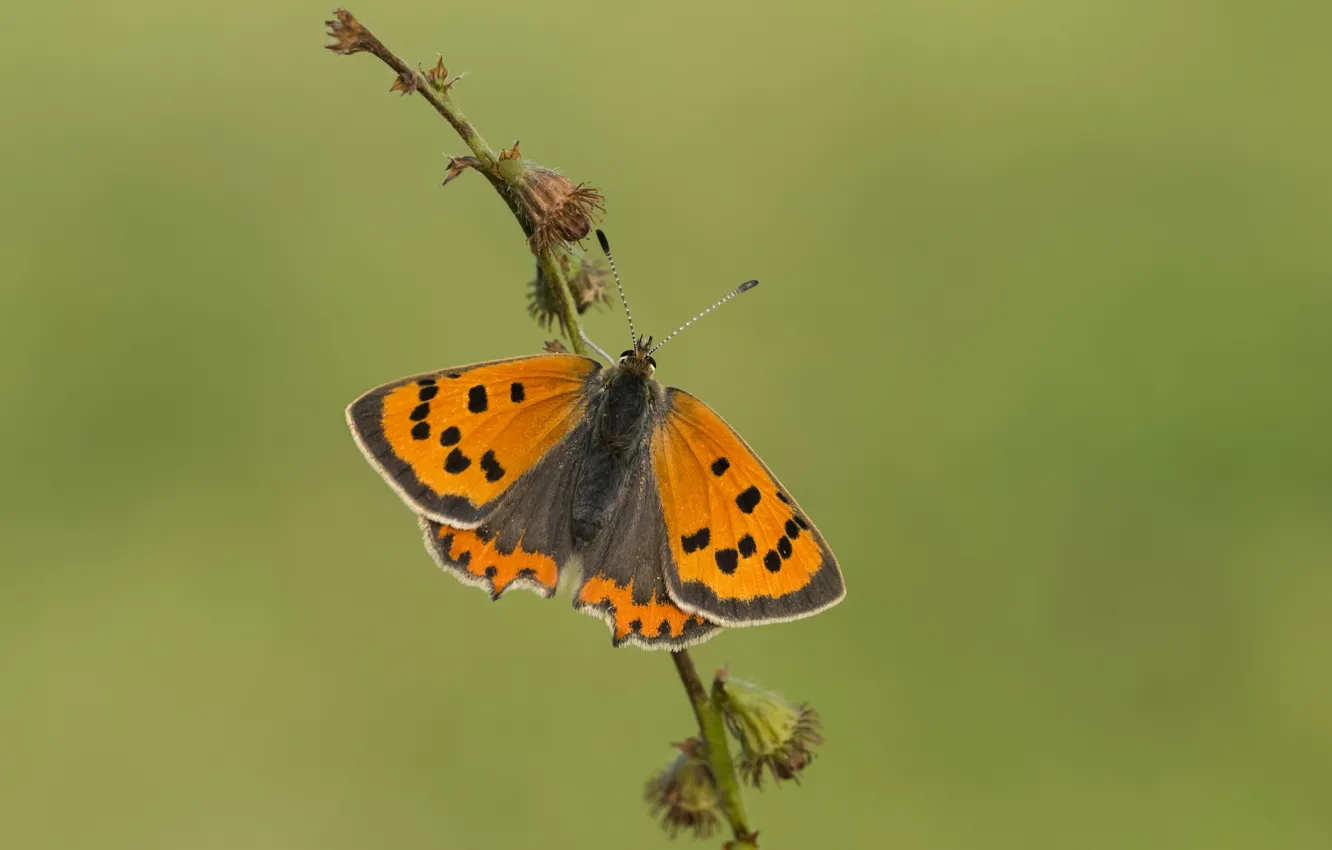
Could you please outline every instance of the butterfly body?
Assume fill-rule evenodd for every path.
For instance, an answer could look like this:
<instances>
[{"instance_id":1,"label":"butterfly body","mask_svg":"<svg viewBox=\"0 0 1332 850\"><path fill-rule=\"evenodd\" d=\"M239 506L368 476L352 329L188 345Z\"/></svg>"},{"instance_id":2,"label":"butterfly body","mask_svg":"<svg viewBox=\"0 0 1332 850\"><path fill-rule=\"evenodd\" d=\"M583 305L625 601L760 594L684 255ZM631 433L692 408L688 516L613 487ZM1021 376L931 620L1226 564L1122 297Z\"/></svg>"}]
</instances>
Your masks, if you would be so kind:
<instances>
[{"instance_id":1,"label":"butterfly body","mask_svg":"<svg viewBox=\"0 0 1332 850\"><path fill-rule=\"evenodd\" d=\"M659 409L663 399L662 387L633 361L604 369L600 374L600 383L590 388L589 408L591 425L587 433L573 492L572 528L575 544L589 544L608 524L613 514L616 498L635 469L635 462L643 451L652 418Z\"/></svg>"},{"instance_id":2,"label":"butterfly body","mask_svg":"<svg viewBox=\"0 0 1332 850\"><path fill-rule=\"evenodd\" d=\"M348 424L366 457L420 517L428 549L441 568L497 597L514 586L553 596L561 573L581 568L573 605L610 623L614 644L630 643L649 649L676 649L711 637L719 628L802 618L835 604L845 593L833 552L765 466L717 414L686 392L657 383L647 343L640 341L611 367L575 354L547 354L479 364L402 379L366 393L348 408Z\"/></svg>"}]
</instances>

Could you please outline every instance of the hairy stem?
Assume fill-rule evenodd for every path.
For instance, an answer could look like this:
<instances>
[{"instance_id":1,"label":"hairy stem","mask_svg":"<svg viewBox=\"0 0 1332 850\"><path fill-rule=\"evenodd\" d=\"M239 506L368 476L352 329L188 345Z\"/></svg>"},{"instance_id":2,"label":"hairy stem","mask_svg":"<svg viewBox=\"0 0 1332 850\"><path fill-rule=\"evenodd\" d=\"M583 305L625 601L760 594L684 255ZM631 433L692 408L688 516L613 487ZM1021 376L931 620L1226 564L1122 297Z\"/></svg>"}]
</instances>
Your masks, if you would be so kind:
<instances>
[{"instance_id":1,"label":"hairy stem","mask_svg":"<svg viewBox=\"0 0 1332 850\"><path fill-rule=\"evenodd\" d=\"M421 95L453 128L469 147L477 161L478 168L491 183L514 215L527 237L532 237L533 225L518 205L517 187L510 186L498 168L498 156L453 102L447 85L437 88L421 72L396 55L347 11L339 8L335 13L338 22L330 22L331 32L339 42L329 48L344 54L366 52L373 54L395 71L403 84ZM719 796L721 807L731 827L735 840L727 845L732 850L754 850L757 846L756 834L750 830L741 797L739 781L731 758L720 701L708 695L686 650L679 650L671 655L695 713ZM553 285L563 329L574 352L585 354L578 317L562 265L551 248L542 248L537 255L542 270Z\"/></svg>"},{"instance_id":2,"label":"hairy stem","mask_svg":"<svg viewBox=\"0 0 1332 850\"><path fill-rule=\"evenodd\" d=\"M720 702L710 697L699 677L691 658L685 649L670 653L695 713L706 749L706 754L716 783L721 808L732 829L735 840L727 845L734 850L745 848L757 848L756 834L750 830L741 795L739 782L730 754Z\"/></svg>"},{"instance_id":3,"label":"hairy stem","mask_svg":"<svg viewBox=\"0 0 1332 850\"><path fill-rule=\"evenodd\" d=\"M533 224L523 212L518 202L518 187L510 185L498 167L498 156L453 101L449 92L452 83L436 86L418 69L413 67L386 47L378 38L345 9L339 9L334 12L336 20L328 22L331 33L338 42L328 48L342 54L364 52L371 53L393 69L407 90L419 93L453 128L468 146L476 159L476 169L484 175L507 205L528 238L533 236ZM538 253L538 260L557 294L562 324L572 350L580 355L587 352L578 332L577 315L563 269L548 248Z\"/></svg>"}]
</instances>

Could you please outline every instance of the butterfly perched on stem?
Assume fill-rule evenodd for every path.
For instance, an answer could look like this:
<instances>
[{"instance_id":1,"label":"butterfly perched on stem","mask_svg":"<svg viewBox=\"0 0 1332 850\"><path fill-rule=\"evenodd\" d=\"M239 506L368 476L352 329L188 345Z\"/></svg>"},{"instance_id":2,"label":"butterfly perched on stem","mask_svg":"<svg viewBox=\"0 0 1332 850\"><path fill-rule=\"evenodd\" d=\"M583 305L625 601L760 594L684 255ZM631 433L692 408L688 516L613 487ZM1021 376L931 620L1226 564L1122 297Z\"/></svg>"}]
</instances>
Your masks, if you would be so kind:
<instances>
[{"instance_id":1,"label":"butterfly perched on stem","mask_svg":"<svg viewBox=\"0 0 1332 850\"><path fill-rule=\"evenodd\" d=\"M428 549L442 569L496 597L517 586L553 596L562 570L582 567L573 606L608 621L614 643L675 650L709 638L719 629L785 621L812 615L842 600L845 590L836 558L815 527L757 455L723 419L695 396L656 382L652 340L633 337L633 346L608 366L578 354L545 354L481 363L404 378L369 391L349 406L346 419L363 454L419 517ZM756 285L752 280L712 307Z\"/></svg>"}]
</instances>

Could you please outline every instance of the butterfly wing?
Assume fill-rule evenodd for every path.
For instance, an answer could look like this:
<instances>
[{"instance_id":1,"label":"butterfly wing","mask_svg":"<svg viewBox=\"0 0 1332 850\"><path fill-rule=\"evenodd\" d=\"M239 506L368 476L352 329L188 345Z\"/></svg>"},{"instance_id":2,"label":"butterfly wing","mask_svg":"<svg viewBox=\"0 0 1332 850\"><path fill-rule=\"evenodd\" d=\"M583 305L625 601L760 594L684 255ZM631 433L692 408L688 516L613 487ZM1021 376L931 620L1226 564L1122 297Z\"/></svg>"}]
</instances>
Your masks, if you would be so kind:
<instances>
[{"instance_id":1,"label":"butterfly wing","mask_svg":"<svg viewBox=\"0 0 1332 850\"><path fill-rule=\"evenodd\" d=\"M531 589L548 598L555 593L561 568L567 563L575 548L571 528L571 497L579 467L580 455L592 425L583 420L512 485L492 512L474 529L460 529L423 517L421 521L427 548L438 565L465 583L483 588L495 599L510 588Z\"/></svg>"},{"instance_id":2,"label":"butterfly wing","mask_svg":"<svg viewBox=\"0 0 1332 850\"><path fill-rule=\"evenodd\" d=\"M651 437L652 466L659 486L669 558L665 559L664 579L669 596L683 609L723 626L742 626L790 620L812 615L840 601L846 592L836 559L822 537L762 461L730 426L703 402L679 389L667 388L666 407Z\"/></svg>"},{"instance_id":3,"label":"butterfly wing","mask_svg":"<svg viewBox=\"0 0 1332 850\"><path fill-rule=\"evenodd\" d=\"M589 394L601 364L588 358L567 354L548 354L488 362L405 378L369 391L349 406L346 419L363 454L410 507L431 520L461 529L474 529L498 506L502 496L584 419Z\"/></svg>"},{"instance_id":4,"label":"butterfly wing","mask_svg":"<svg viewBox=\"0 0 1332 850\"><path fill-rule=\"evenodd\" d=\"M612 643L617 646L627 643L646 649L678 650L711 638L721 630L696 613L688 612L676 605L668 592L662 567L669 557L666 526L662 516L661 497L647 452L639 452L624 476L612 514L613 520L580 551L583 576L573 596L576 610L605 619L612 632Z\"/></svg>"}]
</instances>

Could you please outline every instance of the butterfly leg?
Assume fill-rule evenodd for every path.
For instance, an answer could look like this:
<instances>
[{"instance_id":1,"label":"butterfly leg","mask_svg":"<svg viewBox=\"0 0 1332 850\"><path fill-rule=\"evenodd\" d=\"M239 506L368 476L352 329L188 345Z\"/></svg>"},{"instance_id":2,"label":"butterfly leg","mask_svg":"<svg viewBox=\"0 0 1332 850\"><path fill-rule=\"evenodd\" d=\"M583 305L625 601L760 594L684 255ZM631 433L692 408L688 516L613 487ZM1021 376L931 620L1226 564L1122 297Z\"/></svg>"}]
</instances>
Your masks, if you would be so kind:
<instances>
[{"instance_id":1,"label":"butterfly leg","mask_svg":"<svg viewBox=\"0 0 1332 850\"><path fill-rule=\"evenodd\" d=\"M609 364L614 364L616 361L610 357L610 355L593 342L587 335L585 330L580 325L579 330L580 338Z\"/></svg>"}]
</instances>

